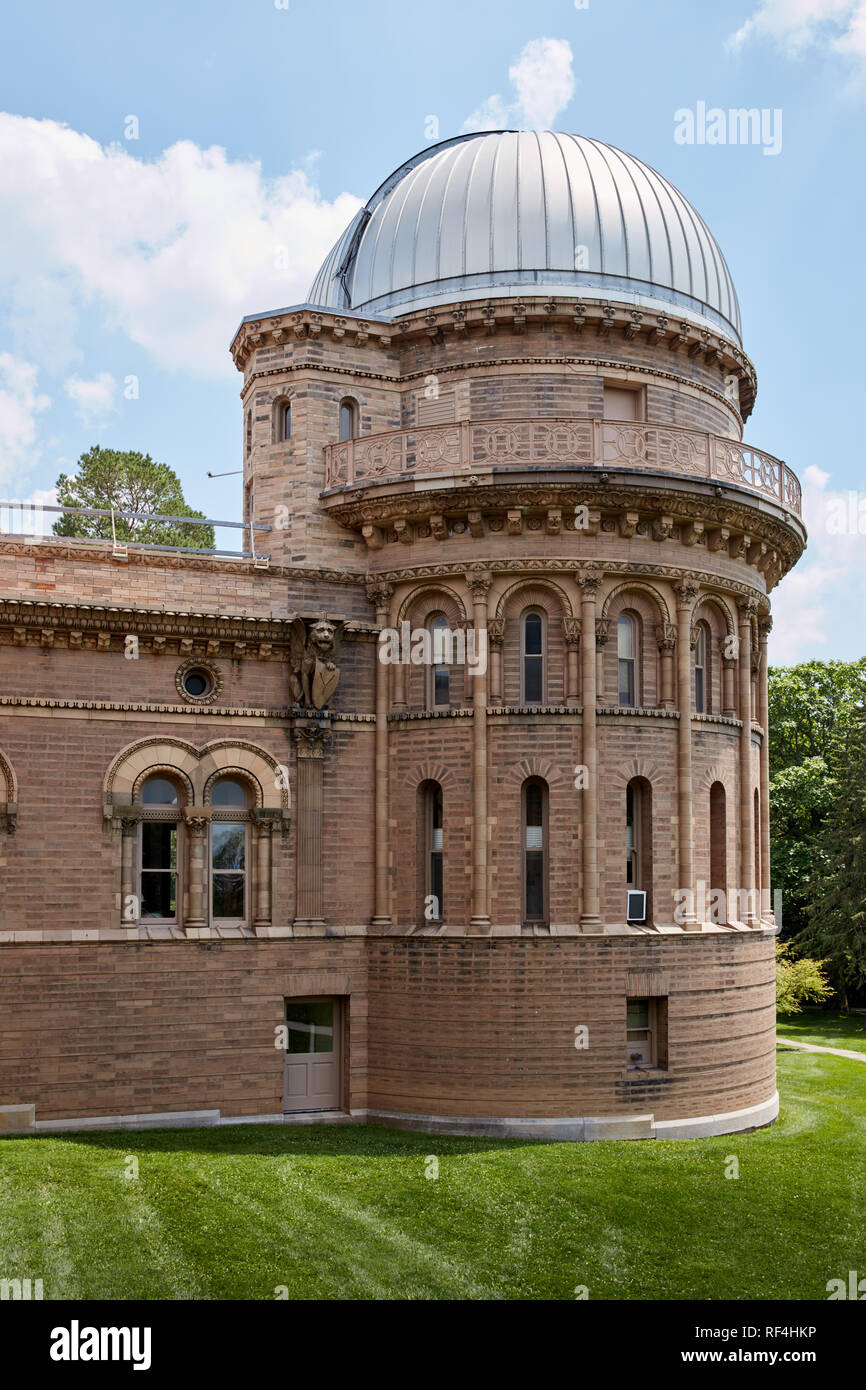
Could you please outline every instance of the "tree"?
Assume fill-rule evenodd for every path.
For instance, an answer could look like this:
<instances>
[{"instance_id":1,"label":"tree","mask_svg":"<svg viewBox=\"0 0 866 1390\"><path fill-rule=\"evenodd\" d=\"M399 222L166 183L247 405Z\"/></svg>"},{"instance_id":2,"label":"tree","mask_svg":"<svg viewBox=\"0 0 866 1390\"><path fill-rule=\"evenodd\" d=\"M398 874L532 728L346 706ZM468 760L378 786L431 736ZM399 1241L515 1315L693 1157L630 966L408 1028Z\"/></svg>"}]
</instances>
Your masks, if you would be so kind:
<instances>
[{"instance_id":1,"label":"tree","mask_svg":"<svg viewBox=\"0 0 866 1390\"><path fill-rule=\"evenodd\" d=\"M833 990L823 971L824 961L807 958L792 958L791 947L777 940L776 945L776 984L777 1014L785 1015L801 1012L804 1002L822 1002L832 994Z\"/></svg>"},{"instance_id":2,"label":"tree","mask_svg":"<svg viewBox=\"0 0 866 1390\"><path fill-rule=\"evenodd\" d=\"M826 959L833 975L843 991L866 988L866 689L864 685L858 715L844 724L833 743L828 760L835 782L833 804L822 831L824 858L810 877L808 897L808 922L795 939L794 945L802 950L815 949Z\"/></svg>"},{"instance_id":3,"label":"tree","mask_svg":"<svg viewBox=\"0 0 866 1390\"><path fill-rule=\"evenodd\" d=\"M125 510L139 513L204 518L204 514L191 508L185 501L180 481L169 465L154 462L150 456L132 451L121 451L94 446L79 458L75 475L61 474L57 481L59 505L74 507ZM210 525L193 526L115 516L115 533L118 541L208 549L214 547L214 531ZM112 517L94 517L65 512L53 526L54 533L61 536L112 539Z\"/></svg>"},{"instance_id":4,"label":"tree","mask_svg":"<svg viewBox=\"0 0 866 1390\"><path fill-rule=\"evenodd\" d=\"M866 658L855 661L810 661L791 667L772 667L769 672L769 728L772 883L783 894L783 919L786 937L804 930L808 922L808 879L825 862L823 829L835 795L833 775L827 760L833 738L853 720L866 670Z\"/></svg>"}]
</instances>

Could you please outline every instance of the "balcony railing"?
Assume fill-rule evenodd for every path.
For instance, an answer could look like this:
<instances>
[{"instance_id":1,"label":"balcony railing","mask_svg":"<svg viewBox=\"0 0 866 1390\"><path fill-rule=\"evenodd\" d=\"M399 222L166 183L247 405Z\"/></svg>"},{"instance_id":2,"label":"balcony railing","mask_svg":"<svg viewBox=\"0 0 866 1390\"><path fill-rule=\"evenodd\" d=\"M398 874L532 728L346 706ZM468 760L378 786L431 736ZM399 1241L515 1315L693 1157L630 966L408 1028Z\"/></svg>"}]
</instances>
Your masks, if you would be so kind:
<instances>
[{"instance_id":1,"label":"balcony railing","mask_svg":"<svg viewBox=\"0 0 866 1390\"><path fill-rule=\"evenodd\" d=\"M325 448L325 489L428 473L471 472L490 467L619 466L652 470L743 486L771 499L793 514L801 516L801 487L795 474L780 459L729 438L673 427L624 420L536 419L470 420L360 436Z\"/></svg>"}]
</instances>

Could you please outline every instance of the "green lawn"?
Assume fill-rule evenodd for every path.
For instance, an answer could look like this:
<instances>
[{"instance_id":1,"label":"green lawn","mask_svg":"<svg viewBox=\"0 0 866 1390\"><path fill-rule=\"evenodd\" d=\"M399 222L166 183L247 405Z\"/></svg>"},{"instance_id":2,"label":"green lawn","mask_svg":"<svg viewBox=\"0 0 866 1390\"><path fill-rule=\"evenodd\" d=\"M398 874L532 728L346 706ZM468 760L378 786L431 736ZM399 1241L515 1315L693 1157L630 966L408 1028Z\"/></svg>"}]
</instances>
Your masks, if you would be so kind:
<instances>
[{"instance_id":1,"label":"green lawn","mask_svg":"<svg viewBox=\"0 0 866 1390\"><path fill-rule=\"evenodd\" d=\"M806 1009L802 1013L780 1018L777 1027L778 1036L804 1042L866 1053L866 1032L864 1028L866 1017L863 1013L844 1014L814 1009Z\"/></svg>"},{"instance_id":2,"label":"green lawn","mask_svg":"<svg viewBox=\"0 0 866 1390\"><path fill-rule=\"evenodd\" d=\"M267 1299L282 1285L300 1299L571 1299L576 1285L587 1285L590 1298L641 1299L713 1298L826 1299L826 1281L866 1267L866 1066L827 1056L787 1053L779 1057L784 1109L778 1125L755 1133L700 1141L560 1144L433 1138L368 1127L238 1127L215 1130L155 1131L11 1140L0 1142L0 1277L42 1277L46 1298ZM425 1178L425 1157L438 1156L439 1179ZM731 1154L739 1160L739 1179L724 1177ZM139 1161L138 1179L123 1176L130 1155Z\"/></svg>"}]
</instances>

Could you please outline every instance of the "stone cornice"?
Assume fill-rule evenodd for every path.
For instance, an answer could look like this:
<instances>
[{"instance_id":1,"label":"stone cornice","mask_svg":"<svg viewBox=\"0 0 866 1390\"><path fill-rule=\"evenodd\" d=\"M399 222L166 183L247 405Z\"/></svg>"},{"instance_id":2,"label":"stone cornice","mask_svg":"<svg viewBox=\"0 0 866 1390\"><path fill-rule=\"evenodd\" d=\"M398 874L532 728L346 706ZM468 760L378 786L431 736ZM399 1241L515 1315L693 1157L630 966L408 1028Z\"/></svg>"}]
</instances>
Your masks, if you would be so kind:
<instances>
[{"instance_id":1,"label":"stone cornice","mask_svg":"<svg viewBox=\"0 0 866 1390\"><path fill-rule=\"evenodd\" d=\"M98 700L85 700L69 698L15 695L0 695L0 707L42 709L77 710L91 712L110 712L154 714L189 717L199 720L226 717L291 721L304 716L305 712L296 707L208 706L204 707L187 704ZM333 722L375 724L375 713L329 712L327 717ZM313 711L318 718L322 712Z\"/></svg>"},{"instance_id":2,"label":"stone cornice","mask_svg":"<svg viewBox=\"0 0 866 1390\"><path fill-rule=\"evenodd\" d=\"M54 646L53 633L66 633L68 648L88 648L94 645L105 651L121 646L127 634L141 635L147 644L144 650L169 655L283 660L292 640L292 628L296 616L280 618L207 612L190 612L6 598L0 600L0 641L5 629L12 632L12 645L28 645L28 635L35 645ZM376 640L376 628L348 621L342 640ZM320 616L319 610L310 605L309 616ZM194 652L194 646L205 643L205 651ZM342 621L341 615L324 614Z\"/></svg>"},{"instance_id":3,"label":"stone cornice","mask_svg":"<svg viewBox=\"0 0 866 1390\"><path fill-rule=\"evenodd\" d=\"M757 388L757 375L752 362L739 346L724 335L667 312L634 309L605 299L549 296L486 298L416 310L389 320L359 318L351 314L307 307L284 313L273 313L242 323L232 343L231 352L237 368L242 371L258 348L278 346L284 342L329 341L340 346L347 339L361 349L368 343L379 349L390 349L419 339L435 342L507 333L520 334L529 326L555 324L578 338L586 328L598 329L603 337L620 336L629 343L640 339L655 347L703 358L706 365L739 378L743 419L747 418L753 406Z\"/></svg>"}]
</instances>

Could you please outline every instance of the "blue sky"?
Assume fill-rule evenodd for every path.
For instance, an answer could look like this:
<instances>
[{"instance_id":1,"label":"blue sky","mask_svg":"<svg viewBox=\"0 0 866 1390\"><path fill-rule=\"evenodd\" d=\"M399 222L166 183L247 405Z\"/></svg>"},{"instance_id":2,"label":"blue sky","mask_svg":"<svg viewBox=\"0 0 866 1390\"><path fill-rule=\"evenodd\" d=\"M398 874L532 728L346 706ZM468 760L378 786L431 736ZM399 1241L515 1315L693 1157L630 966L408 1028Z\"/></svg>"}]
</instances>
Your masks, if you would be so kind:
<instances>
[{"instance_id":1,"label":"blue sky","mask_svg":"<svg viewBox=\"0 0 866 1390\"><path fill-rule=\"evenodd\" d=\"M229 343L241 315L302 300L317 265L360 202L409 154L473 125L550 126L606 139L652 164L679 186L705 217L727 257L741 301L745 345L760 374L758 402L745 439L785 459L808 484L811 540L808 556L775 593L774 661L863 654L862 624L850 620L866 606L866 497L860 438L866 82L866 0L746 0L721 6L612 0L430 4L247 0L121 5L80 1L8 9L0 66L0 498L41 494L93 443L144 450L177 469L189 500L212 516L239 516L238 478L209 481L205 474L240 467L241 415ZM783 113L781 151L767 156L759 145L677 144L675 112L708 107L755 107ZM826 529L826 509L854 489L843 534Z\"/></svg>"}]
</instances>

